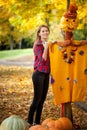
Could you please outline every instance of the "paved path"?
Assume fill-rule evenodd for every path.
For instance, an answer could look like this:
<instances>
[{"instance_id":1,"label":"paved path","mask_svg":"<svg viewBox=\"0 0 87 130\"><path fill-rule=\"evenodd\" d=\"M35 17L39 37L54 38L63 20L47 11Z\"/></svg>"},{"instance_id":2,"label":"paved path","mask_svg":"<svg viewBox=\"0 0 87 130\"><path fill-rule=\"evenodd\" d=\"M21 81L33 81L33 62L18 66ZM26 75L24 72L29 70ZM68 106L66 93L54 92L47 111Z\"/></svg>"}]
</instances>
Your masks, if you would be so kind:
<instances>
[{"instance_id":1,"label":"paved path","mask_svg":"<svg viewBox=\"0 0 87 130\"><path fill-rule=\"evenodd\" d=\"M2 60L0 60L0 65L13 66L20 66L33 67L33 55L25 55L27 56L22 56L14 59Z\"/></svg>"},{"instance_id":2,"label":"paved path","mask_svg":"<svg viewBox=\"0 0 87 130\"><path fill-rule=\"evenodd\" d=\"M6 60L0 60L0 65L13 66L11 65L15 66L13 65L20 66L25 66L29 67L27 66L32 67L33 65L34 64L30 61L28 61L22 62L24 61L19 62L21 61L17 62L19 61Z\"/></svg>"}]
</instances>

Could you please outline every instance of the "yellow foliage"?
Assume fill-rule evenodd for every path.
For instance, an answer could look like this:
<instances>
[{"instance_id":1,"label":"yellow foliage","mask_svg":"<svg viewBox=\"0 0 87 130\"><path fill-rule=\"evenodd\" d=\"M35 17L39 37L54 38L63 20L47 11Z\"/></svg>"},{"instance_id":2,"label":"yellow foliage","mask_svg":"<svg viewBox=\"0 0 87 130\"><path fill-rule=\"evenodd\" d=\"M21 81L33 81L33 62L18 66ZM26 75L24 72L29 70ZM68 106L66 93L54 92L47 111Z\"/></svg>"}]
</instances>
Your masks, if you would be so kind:
<instances>
[{"instance_id":1,"label":"yellow foliage","mask_svg":"<svg viewBox=\"0 0 87 130\"><path fill-rule=\"evenodd\" d=\"M34 29L41 24L47 24L46 21L46 19L48 19L48 23L53 26L52 24L54 24L55 27L55 23L58 23L66 10L67 4L67 0L44 0L46 1L41 0L35 1L37 0L30 1L24 0L26 1L14 0L0 0L0 7L1 11L0 16L0 27L1 25L3 29L4 28L3 32L1 28L0 29L0 34L4 35L7 34L7 30L8 32L8 34L13 34L13 38L14 37L18 39L19 39L23 37L24 36L25 38L28 34L29 35L34 32ZM71 2L76 2L78 5L78 15L79 19L84 19L86 17L87 17L86 11L85 11L87 7L87 2L84 0L85 1L81 4L79 4L78 0L71 0ZM14 27L14 32L9 31L10 30L10 26L13 27ZM81 28L83 26L81 25L77 25ZM86 22L85 19L83 23L84 24ZM5 26L4 24L3 26L3 22L7 25ZM4 31L4 34L3 33ZM18 35L18 38L17 37Z\"/></svg>"},{"instance_id":2,"label":"yellow foliage","mask_svg":"<svg viewBox=\"0 0 87 130\"><path fill-rule=\"evenodd\" d=\"M63 39L63 35L61 34L61 30L59 24L57 23L53 24L52 24L50 28L50 32L49 41L62 41Z\"/></svg>"}]
</instances>

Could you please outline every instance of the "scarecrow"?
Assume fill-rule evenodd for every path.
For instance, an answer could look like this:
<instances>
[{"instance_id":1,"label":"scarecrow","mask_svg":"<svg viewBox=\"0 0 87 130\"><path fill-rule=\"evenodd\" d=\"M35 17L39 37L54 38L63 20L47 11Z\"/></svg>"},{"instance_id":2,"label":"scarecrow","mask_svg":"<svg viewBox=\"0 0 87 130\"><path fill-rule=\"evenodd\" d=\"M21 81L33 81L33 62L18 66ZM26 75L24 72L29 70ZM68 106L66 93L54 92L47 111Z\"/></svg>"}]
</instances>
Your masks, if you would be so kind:
<instances>
[{"instance_id":1,"label":"scarecrow","mask_svg":"<svg viewBox=\"0 0 87 130\"><path fill-rule=\"evenodd\" d=\"M51 80L52 88L54 96L54 103L57 105L62 105L62 116L68 117L72 122L73 123L72 107L72 103L75 102L83 101L84 102L86 97L87 79L87 42L86 40L82 40L78 41L79 40L74 40L73 36L73 32L76 28L78 24L77 12L78 8L76 5L77 4L70 4L70 6L63 16L60 21L60 26L64 36L64 41L62 42L57 42L59 41L50 44L49 49L50 58L51 70Z\"/></svg>"}]
</instances>

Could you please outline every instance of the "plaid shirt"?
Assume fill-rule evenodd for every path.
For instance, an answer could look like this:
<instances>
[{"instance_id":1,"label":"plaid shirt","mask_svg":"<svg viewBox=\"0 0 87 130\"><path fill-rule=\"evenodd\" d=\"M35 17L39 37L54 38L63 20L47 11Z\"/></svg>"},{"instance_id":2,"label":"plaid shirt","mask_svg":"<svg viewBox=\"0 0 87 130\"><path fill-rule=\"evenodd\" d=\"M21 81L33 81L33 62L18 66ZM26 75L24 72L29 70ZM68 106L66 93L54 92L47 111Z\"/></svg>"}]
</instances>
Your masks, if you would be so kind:
<instances>
[{"instance_id":1,"label":"plaid shirt","mask_svg":"<svg viewBox=\"0 0 87 130\"><path fill-rule=\"evenodd\" d=\"M44 60L42 57L44 49L43 44L42 46L42 41L37 41L39 42L35 44L34 47L34 70L36 71L37 70L44 73L49 73L50 71L50 64L49 55L47 56L47 60Z\"/></svg>"}]
</instances>

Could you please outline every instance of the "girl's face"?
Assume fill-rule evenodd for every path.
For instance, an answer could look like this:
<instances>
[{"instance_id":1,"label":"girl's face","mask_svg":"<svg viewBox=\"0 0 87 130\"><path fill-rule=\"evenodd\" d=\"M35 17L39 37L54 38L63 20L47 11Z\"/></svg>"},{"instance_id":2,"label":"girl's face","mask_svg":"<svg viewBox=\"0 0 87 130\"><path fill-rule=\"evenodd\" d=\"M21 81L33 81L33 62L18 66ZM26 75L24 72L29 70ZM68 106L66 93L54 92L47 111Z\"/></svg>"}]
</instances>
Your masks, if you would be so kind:
<instances>
[{"instance_id":1,"label":"girl's face","mask_svg":"<svg viewBox=\"0 0 87 130\"><path fill-rule=\"evenodd\" d=\"M49 32L48 28L44 27L42 27L39 33L39 35L41 38L41 40L46 40L48 38Z\"/></svg>"}]
</instances>

